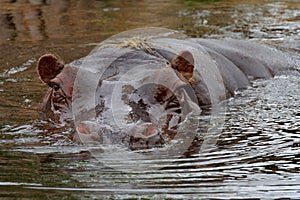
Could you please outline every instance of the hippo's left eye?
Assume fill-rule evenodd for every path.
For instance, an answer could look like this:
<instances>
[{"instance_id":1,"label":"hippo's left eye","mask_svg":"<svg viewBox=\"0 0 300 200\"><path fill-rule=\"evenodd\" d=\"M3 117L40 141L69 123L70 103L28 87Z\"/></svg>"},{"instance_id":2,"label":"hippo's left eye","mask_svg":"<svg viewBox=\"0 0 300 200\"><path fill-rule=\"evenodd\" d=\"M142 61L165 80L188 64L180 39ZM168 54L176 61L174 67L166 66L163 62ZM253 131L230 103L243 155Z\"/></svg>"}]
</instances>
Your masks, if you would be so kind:
<instances>
[{"instance_id":1,"label":"hippo's left eye","mask_svg":"<svg viewBox=\"0 0 300 200\"><path fill-rule=\"evenodd\" d=\"M57 84L53 84L52 88L56 91L58 91L60 88L61 87Z\"/></svg>"}]
</instances>

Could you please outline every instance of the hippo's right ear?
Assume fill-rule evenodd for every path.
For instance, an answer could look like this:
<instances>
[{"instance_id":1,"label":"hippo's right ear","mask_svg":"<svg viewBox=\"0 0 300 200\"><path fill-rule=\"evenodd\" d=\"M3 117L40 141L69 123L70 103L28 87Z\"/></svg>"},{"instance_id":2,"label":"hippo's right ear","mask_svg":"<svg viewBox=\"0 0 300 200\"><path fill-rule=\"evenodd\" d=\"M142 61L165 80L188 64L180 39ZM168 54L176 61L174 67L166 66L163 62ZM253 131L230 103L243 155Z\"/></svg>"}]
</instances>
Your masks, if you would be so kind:
<instances>
[{"instance_id":1,"label":"hippo's right ear","mask_svg":"<svg viewBox=\"0 0 300 200\"><path fill-rule=\"evenodd\" d=\"M50 80L54 78L61 72L64 67L64 64L60 63L56 57L54 55L50 54L46 54L42 56L41 56L38 61L37 66L38 73L42 81L48 84Z\"/></svg>"},{"instance_id":2,"label":"hippo's right ear","mask_svg":"<svg viewBox=\"0 0 300 200\"><path fill-rule=\"evenodd\" d=\"M181 52L180 51L179 55L175 56L171 61L172 68L175 69L184 77L190 82L194 80L192 79L193 75L194 67L195 60L194 62L194 58L191 52L186 50Z\"/></svg>"}]
</instances>

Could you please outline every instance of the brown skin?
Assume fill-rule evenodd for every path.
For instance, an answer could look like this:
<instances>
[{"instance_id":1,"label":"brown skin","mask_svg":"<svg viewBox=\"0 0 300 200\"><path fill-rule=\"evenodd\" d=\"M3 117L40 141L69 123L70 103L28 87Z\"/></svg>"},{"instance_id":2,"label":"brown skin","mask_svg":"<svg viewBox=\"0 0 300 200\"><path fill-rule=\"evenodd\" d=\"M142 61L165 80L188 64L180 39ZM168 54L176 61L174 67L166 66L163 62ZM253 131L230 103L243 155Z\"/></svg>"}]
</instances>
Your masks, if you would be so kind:
<instances>
[{"instance_id":1,"label":"brown skin","mask_svg":"<svg viewBox=\"0 0 300 200\"><path fill-rule=\"evenodd\" d=\"M171 64L173 68L174 69L178 71L184 78L190 82L192 81L194 66L194 59L192 55L189 51L182 51L180 54L172 59Z\"/></svg>"}]
</instances>

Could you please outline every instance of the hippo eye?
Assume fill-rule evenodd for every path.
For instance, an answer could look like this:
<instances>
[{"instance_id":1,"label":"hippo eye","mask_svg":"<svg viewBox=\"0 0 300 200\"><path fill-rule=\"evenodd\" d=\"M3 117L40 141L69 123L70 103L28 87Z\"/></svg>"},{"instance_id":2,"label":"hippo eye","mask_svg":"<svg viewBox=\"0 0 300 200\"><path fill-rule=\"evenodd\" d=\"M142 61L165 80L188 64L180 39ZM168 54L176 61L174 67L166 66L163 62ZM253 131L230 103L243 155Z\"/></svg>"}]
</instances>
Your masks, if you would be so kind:
<instances>
[{"instance_id":1,"label":"hippo eye","mask_svg":"<svg viewBox=\"0 0 300 200\"><path fill-rule=\"evenodd\" d=\"M60 86L56 84L52 84L54 85L52 86L55 91L58 91L60 88Z\"/></svg>"}]
</instances>

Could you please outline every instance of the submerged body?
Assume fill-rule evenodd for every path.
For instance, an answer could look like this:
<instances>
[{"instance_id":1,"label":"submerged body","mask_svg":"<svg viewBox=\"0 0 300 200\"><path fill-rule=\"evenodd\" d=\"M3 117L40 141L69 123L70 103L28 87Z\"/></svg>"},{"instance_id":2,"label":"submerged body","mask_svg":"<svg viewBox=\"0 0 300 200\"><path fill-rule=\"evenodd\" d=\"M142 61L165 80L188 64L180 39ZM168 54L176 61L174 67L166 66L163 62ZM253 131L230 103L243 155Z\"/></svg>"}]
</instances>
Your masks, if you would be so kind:
<instances>
[{"instance_id":1,"label":"submerged body","mask_svg":"<svg viewBox=\"0 0 300 200\"><path fill-rule=\"evenodd\" d=\"M57 121L67 121L71 123L75 119L75 128L83 141L86 134L88 139L97 141L103 140L103 134L116 143L125 143L133 149L138 148L150 148L154 146L164 144L166 140L174 138L179 126L190 112L201 113L201 108L217 104L227 98L234 96L235 91L247 88L251 85L251 79L270 78L286 70L299 68L300 57L297 53L289 52L269 45L252 42L228 40L188 39L182 40L164 38L156 40L153 45L137 45L133 47L125 46L125 51L119 46L103 46L84 58L65 65L52 55L48 54L41 57L38 63L38 70L41 80L50 86L41 105L41 110L47 117ZM164 46L164 41L168 44L175 44L178 51L172 51Z\"/></svg>"}]
</instances>

